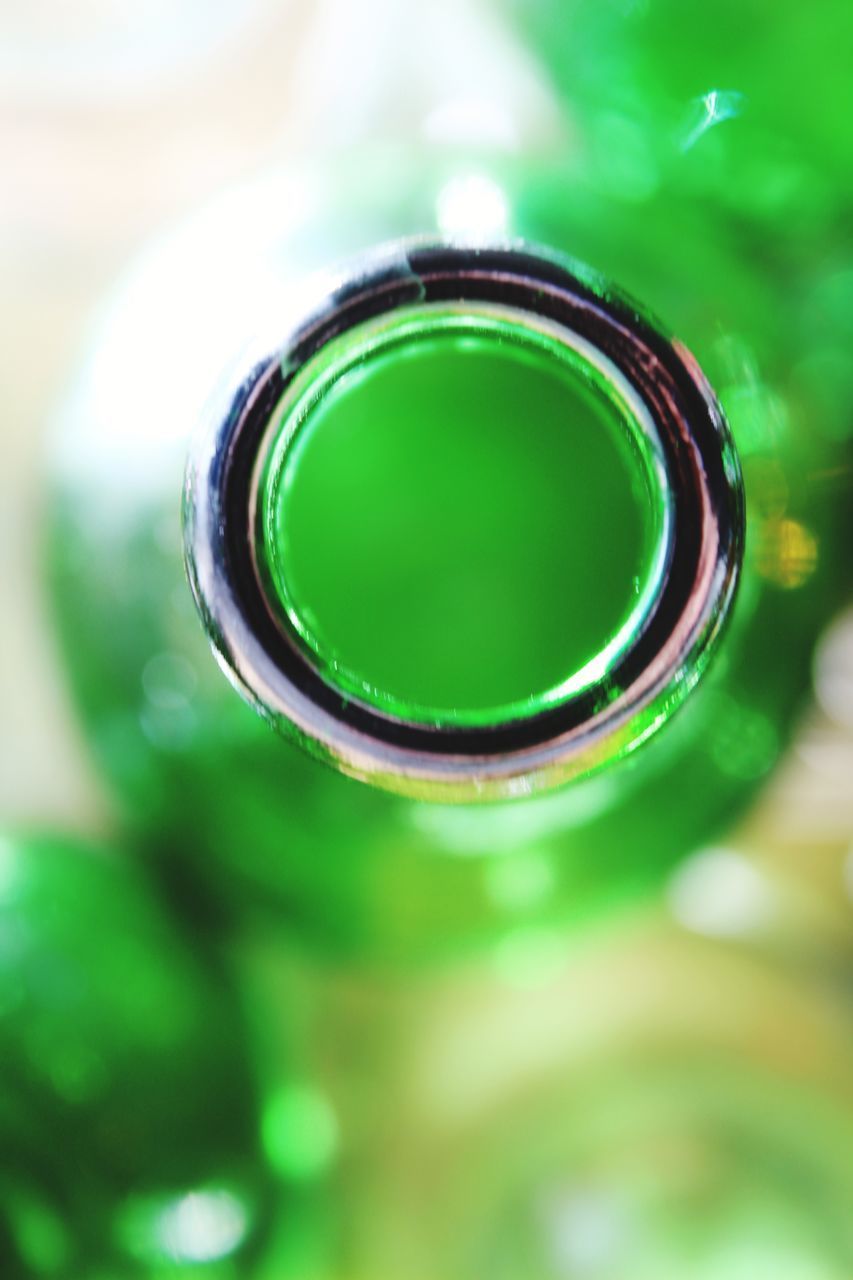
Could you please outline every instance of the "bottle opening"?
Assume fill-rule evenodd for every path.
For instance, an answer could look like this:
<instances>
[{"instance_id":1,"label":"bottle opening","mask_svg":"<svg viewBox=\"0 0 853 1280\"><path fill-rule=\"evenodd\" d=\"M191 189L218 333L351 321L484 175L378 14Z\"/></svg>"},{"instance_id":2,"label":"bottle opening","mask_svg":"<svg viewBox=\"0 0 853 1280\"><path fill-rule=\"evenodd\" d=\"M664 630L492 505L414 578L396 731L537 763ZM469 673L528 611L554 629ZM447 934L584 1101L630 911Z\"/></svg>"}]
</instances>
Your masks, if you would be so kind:
<instances>
[{"instance_id":1,"label":"bottle opening","mask_svg":"<svg viewBox=\"0 0 853 1280\"><path fill-rule=\"evenodd\" d=\"M663 725L693 688L715 650L734 597L745 536L741 474L731 437L713 394L691 354L591 273L538 250L417 243L394 244L360 260L309 318L244 375L198 440L189 461L185 494L185 548L191 586L219 661L242 694L284 732L349 775L416 797L463 800L525 793L588 774L632 750Z\"/></svg>"},{"instance_id":2,"label":"bottle opening","mask_svg":"<svg viewBox=\"0 0 853 1280\"><path fill-rule=\"evenodd\" d=\"M327 683L394 715L424 723L482 725L529 716L595 685L617 664L655 600L666 561L670 523L666 479L656 432L616 370L550 327L508 307L418 305L357 327L310 361L282 405L261 481L258 559L273 607L290 623Z\"/></svg>"}]
</instances>

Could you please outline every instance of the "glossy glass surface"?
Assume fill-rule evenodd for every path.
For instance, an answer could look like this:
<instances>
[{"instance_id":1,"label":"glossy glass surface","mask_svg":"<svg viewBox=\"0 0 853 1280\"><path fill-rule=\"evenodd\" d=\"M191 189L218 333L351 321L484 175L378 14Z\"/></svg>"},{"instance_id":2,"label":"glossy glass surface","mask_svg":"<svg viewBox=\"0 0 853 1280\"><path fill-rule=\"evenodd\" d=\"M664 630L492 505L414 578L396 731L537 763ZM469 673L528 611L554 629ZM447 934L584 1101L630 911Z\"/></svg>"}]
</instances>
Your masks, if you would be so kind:
<instances>
[{"instance_id":1,"label":"glossy glass surface","mask_svg":"<svg viewBox=\"0 0 853 1280\"><path fill-rule=\"evenodd\" d=\"M415 308L377 343L354 333L319 391L310 370L304 370L308 408L289 407L266 467L262 513L263 555L283 606L330 683L398 715L431 723L485 724L535 712L593 681L620 654L647 612L661 571L666 500L642 434L596 384L594 370L517 320Z\"/></svg>"},{"instance_id":2,"label":"glossy glass surface","mask_svg":"<svg viewBox=\"0 0 853 1280\"><path fill-rule=\"evenodd\" d=\"M341 56L336 75L306 77L352 137L374 101L373 137L400 121L382 79L396 77L426 109L399 152L359 145L234 191L151 247L122 284L65 404L51 450L48 562L55 617L81 722L118 803L113 814L185 908L180 914L116 854L71 892L76 844L29 898L18 889L26 842L0 858L0 1276L14 1280L742 1280L849 1280L853 1272L853 1055L849 1003L851 893L849 738L829 723L853 725L853 619L825 623L849 589L852 350L848 54L842 6L723 1L702 11L673 0L556 0L524 82L546 117L535 137L519 115L513 76L477 77L494 52L461 0L363 5L316 5ZM475 806L411 803L351 782L297 750L243 703L214 664L183 580L177 496L191 432L216 389L253 365L238 354L256 320L298 321L317 299L305 273L408 233L536 241L589 261L640 297L692 351L722 397L747 474L747 562L731 626L705 679L651 741L595 778L548 795ZM354 422L359 379L305 435L318 457L300 527L304 578L287 583L288 550L275 535L283 492L271 471L269 543L301 615L323 602L322 650L360 637L351 612L336 613L335 507L349 516L336 546L360 589L381 601L413 549L387 536L382 561L366 563L359 496L330 481L339 450L326 428ZM27 298L16 379L50 385L49 348L77 242L61 218L64 254L34 226L23 239L54 286ZM532 475L513 525L537 531L550 582L560 579L544 520L569 520L552 495L553 477L515 453L510 423L503 456ZM95 146L104 192L100 224L82 203L76 218L115 255L122 210L150 193ZM412 696L424 699L461 668L460 633L480 646L495 639L472 608L451 637L436 627ZM226 147L257 153L262 77L249 96L227 89ZM398 647L421 641L414 626L386 622L373 680L406 679ZM394 525L399 471L384 450L368 475L383 531ZM147 172L171 171L181 105L170 99ZM472 473L480 468L474 410L459 423ZM199 168L217 173L223 157L199 124ZM481 509L467 537L495 515L471 473L466 496ZM446 505L450 475L433 475L425 442L417 466ZM519 0L528 33L541 22L549 0ZM327 540L329 578L317 579L308 544ZM390 449L399 417L395 405L373 423ZM516 563L502 564L514 593L537 590ZM763 796L756 797L797 724L801 732ZM285 91L293 82L271 37L268 54ZM558 105L541 86L545 62L564 95ZM534 436L533 392L515 416ZM135 144L156 135L118 113ZM354 675L375 656L367 644L353 653ZM240 972L239 1011L222 964ZM177 183L186 198L192 180L181 155ZM756 796L754 820L728 828ZM343 457L355 474L366 442Z\"/></svg>"},{"instance_id":3,"label":"glossy glass surface","mask_svg":"<svg viewBox=\"0 0 853 1280\"><path fill-rule=\"evenodd\" d=\"M125 281L57 426L49 569L63 652L96 757L122 799L128 820L158 846L168 832L172 853L238 919L248 910L283 920L319 949L364 958L423 960L500 939L523 925L584 920L657 884L674 862L732 821L776 761L807 686L813 638L848 588L848 413L844 396L850 260L844 221L849 195L837 168L815 169L810 150L818 129L808 110L793 121L785 80L769 85L765 125L777 103L779 148L747 125L747 112L717 120L683 148L668 116L650 113L650 134L637 127L619 74L640 26L648 34L638 100L666 98L676 116L717 84L716 58L737 54L739 24L732 12L717 41L684 40L675 59L666 29L617 6L579 6L591 23L607 16L607 41L576 27L571 103L553 112L554 130L526 142L523 156L472 141L361 151L267 177L201 213L154 248ZM336 776L281 740L236 697L213 664L184 582L178 497L189 438L222 374L248 339L249 317L298 320L319 296L305 276L397 236L433 234L527 239L593 264L651 308L689 346L720 396L743 460L747 499L747 563L734 619L719 664L659 737L608 773L554 795L478 808L409 804ZM756 29L796 29L801 9L787 9ZM514 121L514 87L506 83L502 110ZM503 893L515 873L530 892Z\"/></svg>"},{"instance_id":4,"label":"glossy glass surface","mask_svg":"<svg viewBox=\"0 0 853 1280\"><path fill-rule=\"evenodd\" d=\"M184 512L186 566L193 595L220 664L246 699L285 735L349 776L418 799L469 802L533 794L588 776L627 755L662 727L690 694L719 646L740 574L744 533L742 479L735 446L717 402L693 357L596 276L559 255L518 245L472 247L407 239L378 247L343 268L339 284L296 331L279 332L218 408L212 407L187 459ZM372 359L375 347L393 342L400 354L425 325L492 332L566 363L619 411L625 439L657 495L653 515L660 528L652 569L618 631L557 687L523 704L484 711L473 726L466 708L436 711L423 722L370 705L332 671L319 672L305 643L305 623L288 604L266 562L270 502L257 493L279 472L291 437L298 442L300 424L333 388L338 368Z\"/></svg>"}]
</instances>

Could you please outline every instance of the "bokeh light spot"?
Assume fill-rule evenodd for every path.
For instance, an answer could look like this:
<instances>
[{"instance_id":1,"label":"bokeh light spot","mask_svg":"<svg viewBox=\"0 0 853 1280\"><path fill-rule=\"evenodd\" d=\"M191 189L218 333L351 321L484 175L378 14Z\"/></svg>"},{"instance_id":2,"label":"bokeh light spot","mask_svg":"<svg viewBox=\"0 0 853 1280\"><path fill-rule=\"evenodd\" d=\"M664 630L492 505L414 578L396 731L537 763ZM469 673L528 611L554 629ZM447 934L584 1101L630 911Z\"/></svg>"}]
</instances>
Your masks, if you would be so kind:
<instances>
[{"instance_id":1,"label":"bokeh light spot","mask_svg":"<svg viewBox=\"0 0 853 1280\"><path fill-rule=\"evenodd\" d=\"M818 565L818 541L805 525L792 519L784 518L765 522L761 527L756 557L756 563L759 573L772 584L786 590L796 589L805 585L813 575Z\"/></svg>"},{"instance_id":2,"label":"bokeh light spot","mask_svg":"<svg viewBox=\"0 0 853 1280\"><path fill-rule=\"evenodd\" d=\"M760 930L772 915L773 904L770 886L760 871L741 854L726 848L708 848L696 854L685 862L673 875L668 886L667 899L675 919L688 930L705 936L731 938L750 934Z\"/></svg>"},{"instance_id":3,"label":"bokeh light spot","mask_svg":"<svg viewBox=\"0 0 853 1280\"><path fill-rule=\"evenodd\" d=\"M273 1096L265 1110L262 1123L263 1144L269 1159L278 1172L284 1176L299 1180L311 1179L323 1173L333 1161L338 1145L338 1126L333 1110L323 1095L309 1086L292 1085L282 1089Z\"/></svg>"}]
</instances>

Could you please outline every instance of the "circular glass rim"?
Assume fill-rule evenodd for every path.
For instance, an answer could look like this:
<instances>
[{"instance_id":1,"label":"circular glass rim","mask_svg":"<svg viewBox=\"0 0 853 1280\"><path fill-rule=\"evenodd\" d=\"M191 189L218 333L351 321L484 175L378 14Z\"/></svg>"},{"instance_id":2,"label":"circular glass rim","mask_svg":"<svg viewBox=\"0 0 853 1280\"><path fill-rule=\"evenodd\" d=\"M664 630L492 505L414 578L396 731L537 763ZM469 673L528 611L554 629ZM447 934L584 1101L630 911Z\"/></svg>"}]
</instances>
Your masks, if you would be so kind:
<instances>
[{"instance_id":1,"label":"circular glass rim","mask_svg":"<svg viewBox=\"0 0 853 1280\"><path fill-rule=\"evenodd\" d=\"M365 705L400 720L434 726L479 726L510 721L539 713L603 682L644 625L655 602L672 553L672 496L661 442L651 414L630 383L608 357L579 336L530 313L498 304L415 303L365 322L329 342L304 365L277 404L259 451L253 478L256 544L266 549L266 558L255 552L255 569L266 589L269 607L282 627L294 634L308 661L314 663L327 684ZM297 447L315 409L342 378L374 357L436 335L484 337L548 358L560 372L570 372L596 400L613 411L613 431L621 430L630 447L634 468L642 476L652 513L651 552L639 595L595 655L555 685L521 699L480 708L436 708L410 701L367 683L357 671L331 656L298 611L288 584L286 568L276 556L274 526L281 488L287 481L288 457ZM601 423L601 430L611 430L611 423Z\"/></svg>"},{"instance_id":2,"label":"circular glass rim","mask_svg":"<svg viewBox=\"0 0 853 1280\"><path fill-rule=\"evenodd\" d=\"M691 353L652 322L635 303L583 266L551 251L519 242L479 245L422 239L391 243L363 255L331 281L319 306L301 325L282 334L208 410L188 459L184 495L185 556L191 587L219 663L239 691L266 719L313 754L351 776L411 796L451 802L527 794L591 773L635 749L665 723L696 685L716 650L736 594L745 537L742 477L734 443L716 398ZM530 315L531 324L555 326L570 345L582 342L611 362L651 417L660 445L671 496L670 549L658 592L640 629L603 680L531 715L483 726L422 724L397 718L329 685L270 606L255 560L258 460L282 399L315 354L365 322L391 317L416 304L510 308Z\"/></svg>"}]
</instances>

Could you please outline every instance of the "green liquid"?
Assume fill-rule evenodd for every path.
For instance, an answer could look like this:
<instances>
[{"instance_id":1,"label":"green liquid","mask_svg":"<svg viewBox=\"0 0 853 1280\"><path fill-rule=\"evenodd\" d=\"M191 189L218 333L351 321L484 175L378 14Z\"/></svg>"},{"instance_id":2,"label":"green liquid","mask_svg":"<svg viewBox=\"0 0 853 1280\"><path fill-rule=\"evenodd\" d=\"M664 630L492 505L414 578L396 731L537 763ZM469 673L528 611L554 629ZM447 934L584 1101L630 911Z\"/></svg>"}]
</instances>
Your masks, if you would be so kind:
<instances>
[{"instance_id":1,"label":"green liquid","mask_svg":"<svg viewBox=\"0 0 853 1280\"><path fill-rule=\"evenodd\" d=\"M579 357L560 355L558 345L512 339L512 326L461 333L459 323L439 321L405 338L380 345L333 377L294 426L287 411L266 472L262 526L272 588L328 680L358 697L413 719L475 723L527 714L601 678L631 638L633 623L655 581L661 540L663 500L642 450L649 444L626 421L626 412L603 392Z\"/></svg>"}]
</instances>

